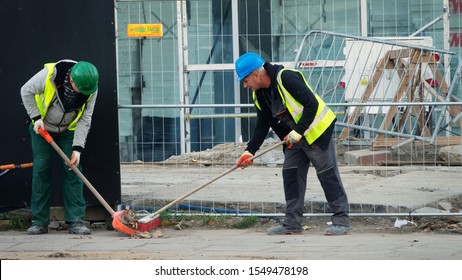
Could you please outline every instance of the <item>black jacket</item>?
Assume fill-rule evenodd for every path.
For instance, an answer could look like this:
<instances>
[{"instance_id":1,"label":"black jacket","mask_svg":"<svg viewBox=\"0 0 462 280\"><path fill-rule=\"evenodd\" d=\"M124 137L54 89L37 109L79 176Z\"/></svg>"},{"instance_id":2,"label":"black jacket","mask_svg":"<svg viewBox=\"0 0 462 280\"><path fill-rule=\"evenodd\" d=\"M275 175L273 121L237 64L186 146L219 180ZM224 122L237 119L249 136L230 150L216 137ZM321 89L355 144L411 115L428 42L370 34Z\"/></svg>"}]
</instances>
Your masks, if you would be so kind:
<instances>
[{"instance_id":1,"label":"black jacket","mask_svg":"<svg viewBox=\"0 0 462 280\"><path fill-rule=\"evenodd\" d=\"M282 65L276 65L266 62L264 67L271 79L271 87L266 89L261 89L255 92L261 110L257 109L257 121L253 136L247 145L247 150L254 155L265 139L271 127L281 140L293 129L302 135L313 121L317 111L318 103L314 94L306 85L302 76L296 72L290 71L283 71L281 78L282 84L294 98L304 106L303 113L297 125L288 112L278 115L277 113L283 111L285 107L277 88L277 76L280 70L284 68ZM331 139L335 124L335 120L330 126L313 144L317 145L324 149L326 149ZM303 137L301 141L306 141Z\"/></svg>"}]
</instances>

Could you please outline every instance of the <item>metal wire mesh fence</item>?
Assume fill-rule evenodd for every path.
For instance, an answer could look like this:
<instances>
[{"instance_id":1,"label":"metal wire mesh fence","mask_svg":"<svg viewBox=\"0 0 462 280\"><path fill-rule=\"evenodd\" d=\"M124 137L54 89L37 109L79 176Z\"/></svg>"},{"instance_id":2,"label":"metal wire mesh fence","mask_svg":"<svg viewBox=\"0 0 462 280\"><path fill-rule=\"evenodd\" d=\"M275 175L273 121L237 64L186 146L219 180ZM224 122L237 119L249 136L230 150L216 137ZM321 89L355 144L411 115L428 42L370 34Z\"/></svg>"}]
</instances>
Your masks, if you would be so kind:
<instances>
[{"instance_id":1,"label":"metal wire mesh fence","mask_svg":"<svg viewBox=\"0 0 462 280\"><path fill-rule=\"evenodd\" d=\"M461 118L462 117L458 86L460 75L459 57L454 53L432 47L431 37L366 38L328 32L314 31L306 35L298 50L294 65L304 73L314 89L335 111L339 120L338 140L348 144L368 144L373 149L385 149L396 150L402 147L402 152L397 152L394 159L382 164L430 164L435 165L441 163L437 156L427 157L428 151L436 154L439 146L446 145L460 144ZM415 148L422 150L419 154Z\"/></svg>"},{"instance_id":2,"label":"metal wire mesh fence","mask_svg":"<svg viewBox=\"0 0 462 280\"><path fill-rule=\"evenodd\" d=\"M460 93L458 85L460 73L459 57L454 53L434 47L431 37L366 38L330 32L312 31L305 36L298 47L295 59L286 65L302 71L313 89L335 112L338 120L336 129L337 149L342 179L349 196L351 213L359 215L389 215L417 213L419 209L428 208L427 215L460 215L451 209L460 205L462 189L460 159L454 159L449 151L442 153L442 147L462 145L460 133L462 121ZM220 104L233 103L233 99L217 97L213 92L229 92L235 85L230 79L233 69L227 64L198 65L195 56L191 56L191 65L185 59L182 66L185 76L178 80L178 87L198 98L195 104L181 102L167 93L170 103L160 99L157 105L144 97L142 104L120 106L121 116L130 116L133 127L140 128L121 146L122 160L126 155L134 155L133 161L122 164L123 203L147 210L159 208L231 168L246 146L234 139L239 123L245 124L254 116L253 112L241 114L239 109L253 104ZM237 170L221 178L203 190L190 196L174 208L177 213L206 213L211 214L283 216L285 205L281 169L283 154L279 148L255 161L255 166L242 170ZM314 171L310 171L306 196L306 215L330 215L322 190ZM278 140L270 133L265 145L270 145ZM194 144L186 152L182 152L185 142ZM164 94L166 88L159 85L159 92ZM204 89L206 98L199 97ZM139 55L140 63L145 57ZM141 91L139 96L147 96ZM174 10L175 4L168 9Z\"/></svg>"}]
</instances>

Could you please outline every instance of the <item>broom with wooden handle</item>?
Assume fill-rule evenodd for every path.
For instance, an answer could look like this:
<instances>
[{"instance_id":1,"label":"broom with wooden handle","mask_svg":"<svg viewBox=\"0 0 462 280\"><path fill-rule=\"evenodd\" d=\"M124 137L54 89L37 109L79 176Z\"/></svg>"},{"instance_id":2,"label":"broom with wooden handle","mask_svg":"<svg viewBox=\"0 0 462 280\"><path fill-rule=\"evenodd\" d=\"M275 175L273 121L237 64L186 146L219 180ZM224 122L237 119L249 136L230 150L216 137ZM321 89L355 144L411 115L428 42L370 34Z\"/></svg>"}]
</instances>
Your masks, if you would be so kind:
<instances>
[{"instance_id":1,"label":"broom with wooden handle","mask_svg":"<svg viewBox=\"0 0 462 280\"><path fill-rule=\"evenodd\" d=\"M115 229L126 234L132 235L140 232L135 229L128 227L121 222L126 211L124 210L119 211L115 212L104 199L95 188L74 164L69 164L70 161L68 157L62 150L54 141L48 131L43 129L39 128L38 132L56 151L63 159L65 162L78 176L98 200L111 215L113 219L112 224Z\"/></svg>"},{"instance_id":2,"label":"broom with wooden handle","mask_svg":"<svg viewBox=\"0 0 462 280\"><path fill-rule=\"evenodd\" d=\"M154 228L149 224L158 219L160 214L172 206L182 201L188 197L221 178L235 170L240 167L235 165L233 167L227 170L208 181L189 192L176 199L158 210L154 213L148 215L138 220L138 229L141 231L149 231ZM285 141L281 141L263 150L258 154L248 159L253 160L282 145L286 142Z\"/></svg>"}]
</instances>

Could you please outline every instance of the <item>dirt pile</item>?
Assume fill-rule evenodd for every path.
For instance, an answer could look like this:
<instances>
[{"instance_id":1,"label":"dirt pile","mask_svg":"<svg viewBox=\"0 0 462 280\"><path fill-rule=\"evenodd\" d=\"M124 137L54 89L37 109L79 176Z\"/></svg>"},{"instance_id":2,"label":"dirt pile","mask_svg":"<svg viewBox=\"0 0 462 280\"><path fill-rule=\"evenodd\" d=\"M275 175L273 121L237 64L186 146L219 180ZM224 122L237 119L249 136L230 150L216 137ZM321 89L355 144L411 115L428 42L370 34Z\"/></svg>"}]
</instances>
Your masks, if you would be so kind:
<instances>
[{"instance_id":1,"label":"dirt pile","mask_svg":"<svg viewBox=\"0 0 462 280\"><path fill-rule=\"evenodd\" d=\"M202 164L206 166L210 165L225 164L234 164L244 151L246 147L246 143L226 143L222 144L219 144L210 149L198 152L185 153L185 154L178 156L173 156L162 162L164 164ZM283 156L282 148L277 148L267 153L255 160L254 164L271 165L282 164L284 155ZM260 148L260 151L265 149L279 142L279 140L275 138L267 138Z\"/></svg>"}]
</instances>

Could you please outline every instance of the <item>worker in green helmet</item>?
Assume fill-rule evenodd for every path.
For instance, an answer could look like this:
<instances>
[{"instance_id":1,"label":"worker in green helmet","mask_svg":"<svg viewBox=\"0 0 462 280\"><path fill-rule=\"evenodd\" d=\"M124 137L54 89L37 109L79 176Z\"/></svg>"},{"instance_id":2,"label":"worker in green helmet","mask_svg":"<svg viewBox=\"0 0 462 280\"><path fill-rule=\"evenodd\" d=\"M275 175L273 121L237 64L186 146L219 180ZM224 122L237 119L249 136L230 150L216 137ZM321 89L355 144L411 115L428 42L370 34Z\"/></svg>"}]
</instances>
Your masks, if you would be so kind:
<instances>
[{"instance_id":1,"label":"worker in green helmet","mask_svg":"<svg viewBox=\"0 0 462 280\"><path fill-rule=\"evenodd\" d=\"M50 220L50 205L52 189L52 160L54 149L38 134L40 128L48 131L54 140L70 159L69 164L74 165L81 170L79 163L90 128L97 95L99 75L97 68L91 62L69 60L67 59L45 64L43 69L38 72L21 87L21 97L27 113L31 120L29 128L33 155L33 172L31 201L32 225L26 232L31 235L47 233ZM83 195L83 182L70 168L63 163L63 191L64 217L69 229L70 234L88 235L92 232L85 226L84 221L86 202Z\"/></svg>"}]
</instances>

